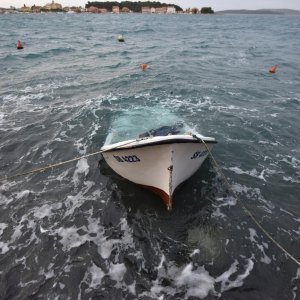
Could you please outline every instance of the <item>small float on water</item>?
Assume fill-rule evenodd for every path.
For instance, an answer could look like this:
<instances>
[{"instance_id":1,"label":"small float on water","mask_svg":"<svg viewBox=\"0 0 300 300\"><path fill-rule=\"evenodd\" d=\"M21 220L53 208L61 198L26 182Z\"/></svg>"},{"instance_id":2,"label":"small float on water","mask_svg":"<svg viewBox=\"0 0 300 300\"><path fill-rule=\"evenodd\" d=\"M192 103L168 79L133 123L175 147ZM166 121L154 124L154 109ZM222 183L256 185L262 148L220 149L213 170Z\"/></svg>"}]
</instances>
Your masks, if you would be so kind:
<instances>
[{"instance_id":1,"label":"small float on water","mask_svg":"<svg viewBox=\"0 0 300 300\"><path fill-rule=\"evenodd\" d=\"M148 67L148 64L144 63L140 64L140 66L141 70L145 71Z\"/></svg>"},{"instance_id":2,"label":"small float on water","mask_svg":"<svg viewBox=\"0 0 300 300\"><path fill-rule=\"evenodd\" d=\"M176 125L172 126L165 126L141 134L135 139L128 140L103 146L100 150L104 151L102 155L109 166L117 173L123 177L152 191L159 195L163 200L168 210L172 210L172 199L175 192L176 188L194 174L200 167L208 155L212 147L216 142L215 138L199 135L193 135L182 132L183 126Z\"/></svg>"},{"instance_id":3,"label":"small float on water","mask_svg":"<svg viewBox=\"0 0 300 300\"><path fill-rule=\"evenodd\" d=\"M269 69L270 74L271 73L276 73L278 65L277 64L273 66Z\"/></svg>"},{"instance_id":4,"label":"small float on water","mask_svg":"<svg viewBox=\"0 0 300 300\"><path fill-rule=\"evenodd\" d=\"M23 46L20 40L18 40L17 43L17 49L20 49L18 50L23 49Z\"/></svg>"},{"instance_id":5,"label":"small float on water","mask_svg":"<svg viewBox=\"0 0 300 300\"><path fill-rule=\"evenodd\" d=\"M118 41L121 42L125 42L125 37L124 39L123 35L119 35L117 38Z\"/></svg>"}]
</instances>

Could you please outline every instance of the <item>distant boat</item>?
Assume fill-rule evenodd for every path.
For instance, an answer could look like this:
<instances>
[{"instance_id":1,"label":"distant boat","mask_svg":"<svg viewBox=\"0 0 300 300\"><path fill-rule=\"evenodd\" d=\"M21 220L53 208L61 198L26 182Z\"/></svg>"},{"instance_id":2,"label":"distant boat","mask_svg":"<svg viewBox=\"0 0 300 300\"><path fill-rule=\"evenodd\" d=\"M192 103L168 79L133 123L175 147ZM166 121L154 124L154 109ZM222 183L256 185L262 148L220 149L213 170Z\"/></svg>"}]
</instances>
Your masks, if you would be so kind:
<instances>
[{"instance_id":1,"label":"distant boat","mask_svg":"<svg viewBox=\"0 0 300 300\"><path fill-rule=\"evenodd\" d=\"M104 151L102 154L105 160L112 169L121 176L154 192L162 198L168 210L172 210L172 199L176 189L179 185L193 175L200 167L208 155L212 147L216 142L215 138L198 135L196 137L189 134L183 134L176 130L175 126L164 126L156 130L152 130L146 133L142 134L136 139L128 140L112 144L106 145L100 149Z\"/></svg>"}]
</instances>

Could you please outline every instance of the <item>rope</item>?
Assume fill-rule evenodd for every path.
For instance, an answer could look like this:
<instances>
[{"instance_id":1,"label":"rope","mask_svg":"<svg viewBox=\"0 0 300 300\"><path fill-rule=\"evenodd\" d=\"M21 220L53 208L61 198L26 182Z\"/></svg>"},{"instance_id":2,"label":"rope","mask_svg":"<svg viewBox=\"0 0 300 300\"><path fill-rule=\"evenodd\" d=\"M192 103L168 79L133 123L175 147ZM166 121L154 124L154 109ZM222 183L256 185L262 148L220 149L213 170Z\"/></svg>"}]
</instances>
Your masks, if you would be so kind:
<instances>
[{"instance_id":1,"label":"rope","mask_svg":"<svg viewBox=\"0 0 300 300\"><path fill-rule=\"evenodd\" d=\"M271 241L283 252L293 261L299 266L300 266L300 261L297 259L291 254L278 242L273 238L270 234L257 220L254 216L244 204L243 202L233 190L227 179L215 159L207 145L202 138L198 136L193 134L192 136L203 143L205 146L216 168L224 179L225 183L226 183L229 190L232 194L239 202L244 210L256 225L265 235L270 241Z\"/></svg>"},{"instance_id":2,"label":"rope","mask_svg":"<svg viewBox=\"0 0 300 300\"><path fill-rule=\"evenodd\" d=\"M292 260L300 267L300 261L293 256L282 246L270 235L256 219L250 211L245 206L242 201L232 189L228 181L215 159L207 145L202 138L198 136L193 134L192 136L196 139L204 144L210 156L211 157L216 168L224 179L229 189L236 198L241 203L242 207L252 220L257 226L269 239L271 241L282 251ZM74 158L70 160L65 161L53 164L43 167L26 172L20 173L13 175L0 178L0 182L6 180L10 180L22 176L26 176L30 174L43 172L47 170L67 164L85 158L97 155L110 150L116 149L123 146L124 146L135 142L139 140L133 140L119 146L117 146L108 150L102 150L89 154L79 157Z\"/></svg>"},{"instance_id":3,"label":"rope","mask_svg":"<svg viewBox=\"0 0 300 300\"><path fill-rule=\"evenodd\" d=\"M119 148L129 144L130 144L143 139L136 139L138 140L133 140L118 146L111 148L108 150L102 150L92 153L79 157L74 158L70 160L65 161L49 165L29 171L12 175L10 176L6 176L2 178L0 178L0 182L7 180L11 180L18 177L25 176L29 175L30 174L43 172L53 168L57 167L76 161L80 160L80 159L89 157L94 156L101 153Z\"/></svg>"}]
</instances>

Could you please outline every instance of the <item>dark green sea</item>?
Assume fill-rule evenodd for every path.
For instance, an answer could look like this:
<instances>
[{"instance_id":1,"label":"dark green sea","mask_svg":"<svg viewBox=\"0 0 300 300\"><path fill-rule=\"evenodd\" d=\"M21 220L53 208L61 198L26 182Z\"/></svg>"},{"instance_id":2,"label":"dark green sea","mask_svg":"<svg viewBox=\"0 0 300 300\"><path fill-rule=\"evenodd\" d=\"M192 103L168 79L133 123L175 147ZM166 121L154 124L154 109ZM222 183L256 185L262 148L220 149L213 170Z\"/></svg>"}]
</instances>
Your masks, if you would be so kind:
<instances>
[{"instance_id":1,"label":"dark green sea","mask_svg":"<svg viewBox=\"0 0 300 300\"><path fill-rule=\"evenodd\" d=\"M242 202L275 240L300 261L300 18L296 16L252 15L196 15L30 14L8 15L1 14L0 19L0 178L0 299L249 299L300 299L300 267L269 240L249 217L242 207ZM115 174L98 155L40 173L8 180L4 177L99 151L109 133L125 128L119 120L141 132L179 120L203 135L215 137L218 142L213 149L213 155L237 196L231 194L209 157L201 167L175 194L172 211L168 212L157 196ZM18 38L23 42L24 50L15 50ZM274 75L267 70L276 63L279 67ZM150 67L143 73L138 66L146 62ZM126 43L119 43L116 37L122 33Z\"/></svg>"}]
</instances>

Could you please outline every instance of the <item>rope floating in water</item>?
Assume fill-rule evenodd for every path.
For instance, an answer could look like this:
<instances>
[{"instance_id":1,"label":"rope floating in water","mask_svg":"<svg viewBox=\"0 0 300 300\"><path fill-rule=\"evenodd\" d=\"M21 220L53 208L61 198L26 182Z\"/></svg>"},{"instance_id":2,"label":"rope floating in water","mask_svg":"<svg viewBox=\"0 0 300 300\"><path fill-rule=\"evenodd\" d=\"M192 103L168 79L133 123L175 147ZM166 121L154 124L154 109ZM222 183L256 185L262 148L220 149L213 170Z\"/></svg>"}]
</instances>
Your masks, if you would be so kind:
<instances>
[{"instance_id":1,"label":"rope floating in water","mask_svg":"<svg viewBox=\"0 0 300 300\"><path fill-rule=\"evenodd\" d=\"M85 158L97 155L107 151L109 150L101 150L93 153L92 153L79 157L78 157L65 161L49 165L29 171L12 175L10 176L6 176L2 178L0 178L0 182L7 180L10 180L18 177L25 176L36 173L44 172L44 171L70 163ZM138 140L133 140L126 143L125 143L109 149L110 150L116 149L122 146L124 146L135 142Z\"/></svg>"},{"instance_id":2,"label":"rope floating in water","mask_svg":"<svg viewBox=\"0 0 300 300\"><path fill-rule=\"evenodd\" d=\"M219 166L211 152L204 140L200 137L196 135L193 134L192 136L203 143L205 146L209 154L212 159L214 165L215 165L217 172L223 177L226 184L229 190L232 194L238 201L241 205L243 209L248 215L251 219L256 225L264 234L267 238L283 252L293 261L299 266L300 266L300 261L297 259L291 254L278 242L273 238L270 234L257 220L254 216L245 205L243 202L233 190L226 177Z\"/></svg>"},{"instance_id":3,"label":"rope floating in water","mask_svg":"<svg viewBox=\"0 0 300 300\"><path fill-rule=\"evenodd\" d=\"M264 227L260 224L249 210L244 204L243 202L237 195L233 190L227 179L219 166L207 145L202 138L196 135L192 134L193 137L199 141L204 144L216 168L216 169L223 178L233 196L238 200L241 205L243 209L260 230L264 233L266 237L293 261L300 267L300 261L291 254L272 237ZM85 158L97 155L102 153L108 151L108 150L101 150L96 152L79 157L69 160L54 164L43 167L26 172L20 173L10 176L5 177L0 179L0 181L10 180L22 176L26 176L30 174L43 172L47 170L67 164ZM109 149L109 150L116 149L122 146L132 143L136 142L138 140L134 140L124 144Z\"/></svg>"}]
</instances>

